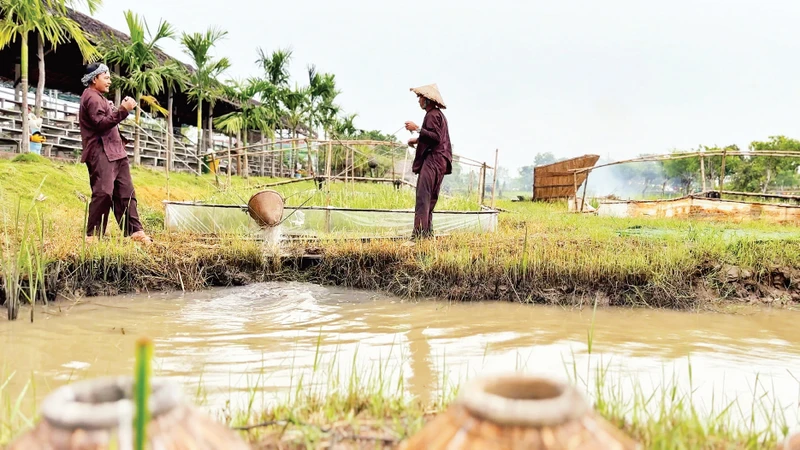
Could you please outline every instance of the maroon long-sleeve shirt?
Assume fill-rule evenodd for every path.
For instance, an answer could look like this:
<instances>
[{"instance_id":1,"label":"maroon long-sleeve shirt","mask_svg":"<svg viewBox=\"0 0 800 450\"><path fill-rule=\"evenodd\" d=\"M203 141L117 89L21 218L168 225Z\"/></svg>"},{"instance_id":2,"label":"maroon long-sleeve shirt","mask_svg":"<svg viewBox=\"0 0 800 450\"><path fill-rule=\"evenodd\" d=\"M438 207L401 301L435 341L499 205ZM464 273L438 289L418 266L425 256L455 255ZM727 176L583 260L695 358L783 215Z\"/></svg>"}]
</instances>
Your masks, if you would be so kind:
<instances>
[{"instance_id":1,"label":"maroon long-sleeve shirt","mask_svg":"<svg viewBox=\"0 0 800 450\"><path fill-rule=\"evenodd\" d=\"M413 173L419 174L425 158L431 155L443 156L447 161L447 169L445 174L452 174L452 152L447 119L439 108L434 108L427 112L420 129L415 156L412 166Z\"/></svg>"},{"instance_id":2,"label":"maroon long-sleeve shirt","mask_svg":"<svg viewBox=\"0 0 800 450\"><path fill-rule=\"evenodd\" d=\"M120 160L127 157L125 146L117 125L128 117L129 113L123 108L114 108L112 103L105 98L100 92L92 88L86 88L81 96L79 114L79 122L83 148L81 156L81 162L86 162L87 157L95 151L104 151L109 161Z\"/></svg>"}]
</instances>

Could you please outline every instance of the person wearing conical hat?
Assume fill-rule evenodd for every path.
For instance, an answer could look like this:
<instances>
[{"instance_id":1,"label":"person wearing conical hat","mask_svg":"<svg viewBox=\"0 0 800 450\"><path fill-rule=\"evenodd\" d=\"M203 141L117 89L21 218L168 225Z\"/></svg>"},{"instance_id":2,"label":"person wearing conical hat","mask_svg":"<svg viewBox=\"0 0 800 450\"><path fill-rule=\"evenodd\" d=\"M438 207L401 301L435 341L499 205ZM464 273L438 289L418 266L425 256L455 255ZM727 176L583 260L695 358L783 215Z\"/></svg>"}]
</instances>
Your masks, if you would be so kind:
<instances>
[{"instance_id":1,"label":"person wearing conical hat","mask_svg":"<svg viewBox=\"0 0 800 450\"><path fill-rule=\"evenodd\" d=\"M405 128L410 131L419 133L418 137L413 137L408 141L408 145L416 148L415 156L412 166L412 172L418 175L416 191L415 215L413 237L429 237L433 235L432 222L432 214L438 199L444 176L452 173L452 152L447 119L442 111L446 107L436 84L432 84L410 89L417 95L420 107L427 112L420 127L413 122L408 120L405 124Z\"/></svg>"}]
</instances>

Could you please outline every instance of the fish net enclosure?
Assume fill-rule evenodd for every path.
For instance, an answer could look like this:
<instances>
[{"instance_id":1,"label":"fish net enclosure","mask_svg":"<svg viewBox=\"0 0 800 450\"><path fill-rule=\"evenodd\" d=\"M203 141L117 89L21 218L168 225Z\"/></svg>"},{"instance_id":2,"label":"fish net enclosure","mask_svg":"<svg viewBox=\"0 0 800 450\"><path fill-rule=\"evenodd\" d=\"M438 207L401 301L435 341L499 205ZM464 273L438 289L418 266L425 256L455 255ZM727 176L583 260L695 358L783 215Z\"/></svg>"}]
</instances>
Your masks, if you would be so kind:
<instances>
[{"instance_id":1,"label":"fish net enclosure","mask_svg":"<svg viewBox=\"0 0 800 450\"><path fill-rule=\"evenodd\" d=\"M285 237L319 238L326 236L349 237L399 237L412 235L414 223L414 210L393 210L306 206L302 207L285 206L279 226L280 234ZM247 205L206 204L191 202L177 202L165 201L165 227L166 231L219 235L241 235L256 238L262 235L263 228L249 215ZM434 231L438 234L458 232L492 232L496 230L498 216L495 210L475 211L437 211L433 212Z\"/></svg>"},{"instance_id":2,"label":"fish net enclosure","mask_svg":"<svg viewBox=\"0 0 800 450\"><path fill-rule=\"evenodd\" d=\"M246 153L237 148L237 155L217 155L233 169L246 169L253 175L266 174L279 180L247 187L241 192L228 188L227 192L239 197L234 204L207 199L203 201L164 201L165 214L164 225L166 231L212 235L236 235L268 240L292 238L346 238L403 237L412 235L414 225L415 184L418 177L410 171L414 154L404 143L372 140L345 141L337 139L332 141L296 140L286 142L278 141L251 146ZM433 216L433 232L438 235L460 232L480 233L493 232L497 229L498 216L491 194L481 195L479 188L491 193L490 186L494 178L491 166L454 155L453 174L445 177L445 183L451 183L442 189ZM483 181L479 181L477 173L472 175L471 184L464 170L464 164L477 167ZM257 204L265 207L270 204L269 220L260 220ZM457 178L463 182L463 190L450 190ZM264 201L252 202L257 195ZM287 159L291 170L287 174Z\"/></svg>"}]
</instances>

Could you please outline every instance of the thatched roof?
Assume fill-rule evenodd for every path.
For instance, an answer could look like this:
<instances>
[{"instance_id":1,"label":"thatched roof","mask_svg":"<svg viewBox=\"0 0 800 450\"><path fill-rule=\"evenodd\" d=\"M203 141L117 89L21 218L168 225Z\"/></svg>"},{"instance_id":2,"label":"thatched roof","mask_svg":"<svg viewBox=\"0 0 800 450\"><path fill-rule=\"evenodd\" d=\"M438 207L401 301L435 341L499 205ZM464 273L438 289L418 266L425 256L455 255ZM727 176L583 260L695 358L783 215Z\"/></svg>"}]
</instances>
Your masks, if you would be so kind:
<instances>
[{"instance_id":1,"label":"thatched roof","mask_svg":"<svg viewBox=\"0 0 800 450\"><path fill-rule=\"evenodd\" d=\"M45 79L46 89L53 89L78 95L85 89L80 81L85 69L84 60L76 44L71 41L52 50L47 44L45 50ZM90 41L95 45L106 35L125 41L129 41L129 35L77 10L69 10L69 17L76 21L87 34ZM190 100L185 92L175 92L173 96L174 110L173 118L176 124L196 124L197 113L195 103ZM15 64L19 62L20 44L18 40L0 51L0 77L14 80ZM37 34L32 34L29 38L29 86L36 86L39 78L37 59ZM239 104L223 98L214 105L214 116L220 116L238 110ZM160 61L165 62L169 59L175 59L157 48L157 55ZM165 92L155 96L164 108L167 104L167 93ZM195 69L190 65L181 63L192 73ZM203 118L207 117L208 112L207 105L204 105ZM302 133L308 133L307 127L303 127ZM288 123L284 118L284 124Z\"/></svg>"}]
</instances>

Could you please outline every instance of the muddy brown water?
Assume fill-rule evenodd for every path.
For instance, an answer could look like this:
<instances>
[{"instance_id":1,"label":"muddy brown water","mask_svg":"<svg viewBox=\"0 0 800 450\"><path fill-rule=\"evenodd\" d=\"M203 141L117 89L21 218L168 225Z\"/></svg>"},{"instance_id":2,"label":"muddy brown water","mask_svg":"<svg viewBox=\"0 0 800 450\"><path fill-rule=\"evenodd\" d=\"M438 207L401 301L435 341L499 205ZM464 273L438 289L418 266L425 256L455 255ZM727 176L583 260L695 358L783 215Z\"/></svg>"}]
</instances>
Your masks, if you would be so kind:
<instances>
[{"instance_id":1,"label":"muddy brown water","mask_svg":"<svg viewBox=\"0 0 800 450\"><path fill-rule=\"evenodd\" d=\"M346 385L354 366L362 380L383 376L389 392L397 388L400 379L406 393L431 402L465 378L484 373L524 370L563 378L573 374L591 383L602 366L606 385L619 386L628 394L634 379L645 392L674 381L684 390L694 390L695 403L708 406L713 398L717 404L737 398L746 414L755 393L783 406L790 426L795 423L800 392L800 312L788 310L761 310L727 314L646 310L598 309L594 323L591 355L587 344L592 322L592 309L578 310L500 302L452 303L431 300L414 302L380 294L296 283L269 283L194 293L170 293L85 299L75 304L63 303L36 310L35 321L0 322L0 384L14 372L4 394L14 399L31 380L35 383L35 397L29 384L22 409L30 411L48 391L71 380L110 375L133 374L135 340L142 335L154 339L157 375L180 378L192 400L219 414L224 407L244 408L252 398L256 408L286 398L299 383L322 390ZM333 382L338 372L341 382Z\"/></svg>"}]
</instances>

